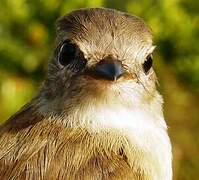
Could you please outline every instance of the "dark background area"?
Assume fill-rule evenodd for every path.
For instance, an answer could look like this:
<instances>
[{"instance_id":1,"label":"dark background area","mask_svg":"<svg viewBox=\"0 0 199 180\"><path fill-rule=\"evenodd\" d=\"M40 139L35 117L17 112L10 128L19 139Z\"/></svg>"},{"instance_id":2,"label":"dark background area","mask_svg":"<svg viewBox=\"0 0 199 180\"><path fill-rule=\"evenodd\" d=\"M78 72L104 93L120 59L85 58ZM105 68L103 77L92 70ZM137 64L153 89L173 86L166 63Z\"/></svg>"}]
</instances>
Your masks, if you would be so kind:
<instances>
[{"instance_id":1,"label":"dark background area","mask_svg":"<svg viewBox=\"0 0 199 180\"><path fill-rule=\"evenodd\" d=\"M4 121L35 95L40 84L45 75L48 60L52 52L54 44L55 32L54 24L57 18L75 9L86 7L105 7L118 9L142 17L153 30L154 38L154 43L157 47L154 56L154 66L159 78L160 85L159 89L165 100L164 108L164 112L169 128L169 132L173 146L174 180L194 180L198 179L199 173L199 100L199 15L199 1L195 0L122 0L123 1L115 0L76 0L78 1L70 0L61 1L55 0L0 0L0 110L0 122Z\"/></svg>"}]
</instances>

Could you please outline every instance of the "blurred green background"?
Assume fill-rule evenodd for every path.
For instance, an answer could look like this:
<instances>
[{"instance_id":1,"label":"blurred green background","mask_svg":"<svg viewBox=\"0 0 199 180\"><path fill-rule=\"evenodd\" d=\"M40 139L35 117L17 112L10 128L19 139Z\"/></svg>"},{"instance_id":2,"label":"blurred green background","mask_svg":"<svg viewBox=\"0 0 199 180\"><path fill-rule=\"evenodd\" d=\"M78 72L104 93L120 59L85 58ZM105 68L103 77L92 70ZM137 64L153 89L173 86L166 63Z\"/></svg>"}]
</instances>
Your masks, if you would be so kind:
<instances>
[{"instance_id":1,"label":"blurred green background","mask_svg":"<svg viewBox=\"0 0 199 180\"><path fill-rule=\"evenodd\" d=\"M19 109L23 105L34 96L45 74L47 62L49 57L52 53L54 43L55 33L54 24L58 17L75 9L85 7L97 7L101 6L117 9L131 13L141 17L150 25L154 33L154 42L157 46L156 52L154 56L155 62L155 68L159 78L160 84L160 91L163 95L165 100L164 111L166 117L173 146L173 150L174 158L173 162L174 166L174 179L183 180L197 180L199 176L199 91L199 0L124 0L120 1L116 0L75 0L59 0L0 0L0 110L0 122L2 122Z\"/></svg>"}]
</instances>

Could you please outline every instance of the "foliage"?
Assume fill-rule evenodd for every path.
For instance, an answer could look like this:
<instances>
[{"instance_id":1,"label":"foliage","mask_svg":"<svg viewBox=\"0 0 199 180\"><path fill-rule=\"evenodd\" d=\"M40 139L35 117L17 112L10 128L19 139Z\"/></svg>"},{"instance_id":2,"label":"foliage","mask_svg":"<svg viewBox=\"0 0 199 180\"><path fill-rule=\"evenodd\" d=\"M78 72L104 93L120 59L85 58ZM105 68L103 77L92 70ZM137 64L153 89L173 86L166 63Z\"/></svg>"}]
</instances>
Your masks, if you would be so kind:
<instances>
[{"instance_id":1,"label":"foliage","mask_svg":"<svg viewBox=\"0 0 199 180\"><path fill-rule=\"evenodd\" d=\"M154 39L157 46L155 58L156 60L155 65L160 78L162 92L165 96L165 114L168 119L168 122L171 128L171 134L174 145L174 153L175 179L196 179L199 166L199 159L194 157L198 155L196 151L196 146L199 142L192 140L197 137L199 112L198 113L199 79L199 25L199 18L198 14L199 6L199 1L195 0L125 0L121 1L117 0L78 0L74 1L70 0L61 1L53 0L0 0L0 97L0 121L6 120L7 118L30 99L35 93L41 81L45 74L47 62L53 48L55 33L54 25L57 18L62 15L72 10L84 7L97 7L101 6L123 10L141 17L152 27L154 34Z\"/></svg>"}]
</instances>

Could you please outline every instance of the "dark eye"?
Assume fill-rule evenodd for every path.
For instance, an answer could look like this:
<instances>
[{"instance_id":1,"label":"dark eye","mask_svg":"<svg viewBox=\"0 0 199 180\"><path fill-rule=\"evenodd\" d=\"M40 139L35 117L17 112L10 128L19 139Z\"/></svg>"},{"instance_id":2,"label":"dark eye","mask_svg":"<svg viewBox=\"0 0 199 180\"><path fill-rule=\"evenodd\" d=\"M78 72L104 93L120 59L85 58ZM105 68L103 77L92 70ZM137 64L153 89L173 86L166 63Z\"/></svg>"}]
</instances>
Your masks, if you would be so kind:
<instances>
[{"instance_id":1,"label":"dark eye","mask_svg":"<svg viewBox=\"0 0 199 180\"><path fill-rule=\"evenodd\" d=\"M67 41L64 42L61 46L59 51L58 58L59 63L63 66L65 66L72 62L75 58L76 50L76 45L71 43L68 39Z\"/></svg>"},{"instance_id":2,"label":"dark eye","mask_svg":"<svg viewBox=\"0 0 199 180\"><path fill-rule=\"evenodd\" d=\"M147 56L147 57L144 63L143 64L143 69L146 75L148 73L152 66L153 62L152 55L151 55Z\"/></svg>"}]
</instances>

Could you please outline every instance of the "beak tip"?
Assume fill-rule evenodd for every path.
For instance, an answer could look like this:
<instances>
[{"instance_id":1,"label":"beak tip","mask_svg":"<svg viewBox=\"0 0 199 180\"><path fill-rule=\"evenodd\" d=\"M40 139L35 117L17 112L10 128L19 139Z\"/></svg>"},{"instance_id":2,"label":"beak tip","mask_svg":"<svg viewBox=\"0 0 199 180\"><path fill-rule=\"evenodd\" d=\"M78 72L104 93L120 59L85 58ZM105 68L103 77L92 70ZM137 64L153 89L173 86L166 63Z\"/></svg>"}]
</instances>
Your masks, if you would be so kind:
<instances>
[{"instance_id":1,"label":"beak tip","mask_svg":"<svg viewBox=\"0 0 199 180\"><path fill-rule=\"evenodd\" d=\"M113 81L117 81L125 72L123 67L121 61L115 60L104 60L102 61L95 66L92 70L92 74L98 77L99 78L107 79Z\"/></svg>"}]
</instances>

